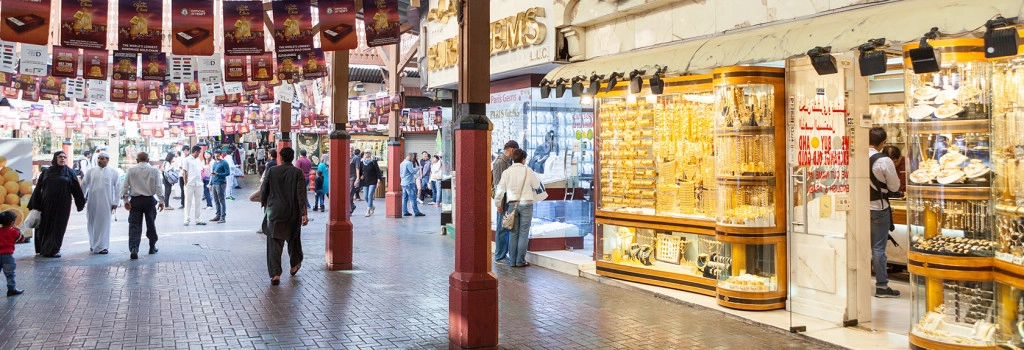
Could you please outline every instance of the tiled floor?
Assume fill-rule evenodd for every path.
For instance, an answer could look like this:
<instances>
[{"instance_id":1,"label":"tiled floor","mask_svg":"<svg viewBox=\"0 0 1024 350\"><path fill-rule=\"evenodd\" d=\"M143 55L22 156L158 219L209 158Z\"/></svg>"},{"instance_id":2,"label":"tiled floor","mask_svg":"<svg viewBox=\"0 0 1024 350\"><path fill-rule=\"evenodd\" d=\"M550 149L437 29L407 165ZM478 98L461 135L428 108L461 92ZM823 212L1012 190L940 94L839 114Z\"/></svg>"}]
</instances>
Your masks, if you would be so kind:
<instances>
[{"instance_id":1,"label":"tiled floor","mask_svg":"<svg viewBox=\"0 0 1024 350\"><path fill-rule=\"evenodd\" d=\"M439 236L437 208L426 207L427 218L385 219L382 210L372 218L355 217L354 271L330 272L323 268L326 214L313 213L313 221L302 233L306 259L297 277L284 276L281 286L270 286L265 267L265 237L254 233L262 216L255 202L228 202L227 224L183 227L181 209L159 213L160 253L128 260L126 211L118 210L109 256L89 254L82 213L73 214L60 260L36 257L30 244L17 246L18 284L27 293L0 301L0 349L132 348L261 348L440 349L448 347L448 276L453 270L454 241L448 236ZM536 267L517 269L498 264L493 269L499 280L501 347L511 349L784 349L809 349L822 347L798 337L650 295ZM203 218L213 217L211 210L204 210Z\"/></svg>"}]
</instances>

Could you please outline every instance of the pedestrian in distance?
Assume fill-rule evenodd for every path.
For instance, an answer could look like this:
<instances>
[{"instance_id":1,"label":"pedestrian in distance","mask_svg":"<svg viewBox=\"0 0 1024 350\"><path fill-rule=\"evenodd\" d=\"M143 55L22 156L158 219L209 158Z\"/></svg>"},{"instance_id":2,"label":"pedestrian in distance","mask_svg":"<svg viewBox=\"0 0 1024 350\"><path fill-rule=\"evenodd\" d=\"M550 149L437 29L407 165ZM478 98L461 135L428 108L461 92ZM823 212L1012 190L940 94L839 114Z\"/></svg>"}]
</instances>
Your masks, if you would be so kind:
<instances>
[{"instance_id":1,"label":"pedestrian in distance","mask_svg":"<svg viewBox=\"0 0 1024 350\"><path fill-rule=\"evenodd\" d=\"M49 258L59 258L64 236L70 216L71 204L73 198L77 211L82 211L85 206L85 197L77 177L71 168L67 166L67 156L62 150L54 153L50 168L42 172L28 204L28 209L41 211L39 224L35 231L36 238L35 243L36 253Z\"/></svg>"},{"instance_id":2,"label":"pedestrian in distance","mask_svg":"<svg viewBox=\"0 0 1024 350\"><path fill-rule=\"evenodd\" d=\"M325 178L323 172L317 169L314 187L315 191L315 198L313 206L313 211L319 210L324 213L325 209L324 207L325 185Z\"/></svg>"},{"instance_id":3,"label":"pedestrian in distance","mask_svg":"<svg viewBox=\"0 0 1024 350\"><path fill-rule=\"evenodd\" d=\"M101 152L97 158L97 165L86 172L81 184L86 200L87 228L89 239L90 251L97 254L108 254L109 242L112 219L112 213L119 205L119 173L109 166L109 155L105 152Z\"/></svg>"},{"instance_id":4,"label":"pedestrian in distance","mask_svg":"<svg viewBox=\"0 0 1024 350\"><path fill-rule=\"evenodd\" d=\"M262 230L267 236L267 265L272 285L279 285L282 272L281 257L285 243L287 243L290 262L290 274L294 276L301 266L303 255L301 244L301 227L308 224L308 217L306 204L307 198L306 180L303 171L292 165L294 150L288 146L280 150L281 163L274 167L267 169L265 181L261 184L260 199L261 205L265 210L267 219Z\"/></svg>"},{"instance_id":5,"label":"pedestrian in distance","mask_svg":"<svg viewBox=\"0 0 1024 350\"><path fill-rule=\"evenodd\" d=\"M210 183L213 202L216 212L215 217L209 221L221 223L226 223L226 206L227 194L226 194L229 178L231 175L231 167L226 159L228 156L218 149L214 153L215 162L212 169L213 172Z\"/></svg>"},{"instance_id":6,"label":"pedestrian in distance","mask_svg":"<svg viewBox=\"0 0 1024 350\"><path fill-rule=\"evenodd\" d=\"M381 169L379 168L378 161L373 155L372 151L367 150L363 152L363 156L359 166L359 184L364 192L363 194L368 206L368 208L365 216L368 217L372 215L374 211L373 199L375 191L383 177Z\"/></svg>"},{"instance_id":7,"label":"pedestrian in distance","mask_svg":"<svg viewBox=\"0 0 1024 350\"><path fill-rule=\"evenodd\" d=\"M417 177L418 171L416 167L416 153L409 153L404 161L400 164L401 184L403 188L402 209L404 216L411 216L415 215L416 217L425 216L418 208L417 201L417 184L418 180ZM408 208L411 206L413 213L408 212Z\"/></svg>"},{"instance_id":8,"label":"pedestrian in distance","mask_svg":"<svg viewBox=\"0 0 1024 350\"><path fill-rule=\"evenodd\" d=\"M129 225L129 246L130 256L132 260L138 259L138 252L141 241L143 219L147 227L146 234L150 246L149 254L156 254L158 250L156 244L158 237L155 222L158 211L163 211L164 207L162 195L160 194L159 187L161 180L161 174L157 169L149 164L149 158L147 153L141 151L136 158L138 164L128 169L125 176L120 196L124 202L125 209L129 211L128 221Z\"/></svg>"}]
</instances>

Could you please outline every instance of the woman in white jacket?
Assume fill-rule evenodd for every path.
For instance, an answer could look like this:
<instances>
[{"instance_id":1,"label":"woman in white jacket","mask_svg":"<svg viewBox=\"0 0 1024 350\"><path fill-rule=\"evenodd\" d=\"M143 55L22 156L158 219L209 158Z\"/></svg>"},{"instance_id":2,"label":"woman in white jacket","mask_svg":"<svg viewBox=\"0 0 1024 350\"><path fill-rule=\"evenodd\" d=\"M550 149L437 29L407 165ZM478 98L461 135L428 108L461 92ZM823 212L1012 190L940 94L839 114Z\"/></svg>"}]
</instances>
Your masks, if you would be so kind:
<instances>
[{"instance_id":1,"label":"woman in white jacket","mask_svg":"<svg viewBox=\"0 0 1024 350\"><path fill-rule=\"evenodd\" d=\"M494 204L502 215L507 211L515 207L517 211L515 223L511 231L509 242L509 253L510 265L514 267L524 267L530 264L525 261L533 210L533 203L544 200L547 196L545 189L533 170L525 166L526 152L518 148L512 154L513 164L504 171L494 193ZM502 203L507 203L503 209Z\"/></svg>"}]
</instances>

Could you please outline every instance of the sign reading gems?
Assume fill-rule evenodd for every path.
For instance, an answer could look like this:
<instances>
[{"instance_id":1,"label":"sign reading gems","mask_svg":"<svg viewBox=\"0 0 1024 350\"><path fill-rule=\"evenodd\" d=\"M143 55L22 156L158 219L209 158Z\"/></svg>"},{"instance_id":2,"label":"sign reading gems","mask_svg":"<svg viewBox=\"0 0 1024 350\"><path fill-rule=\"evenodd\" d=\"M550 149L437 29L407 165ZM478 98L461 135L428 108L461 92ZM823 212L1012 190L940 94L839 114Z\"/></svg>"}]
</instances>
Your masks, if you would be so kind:
<instances>
[{"instance_id":1,"label":"sign reading gems","mask_svg":"<svg viewBox=\"0 0 1024 350\"><path fill-rule=\"evenodd\" d=\"M545 17L545 9L540 7L534 7L513 15L490 23L490 55L494 56L506 52L525 47L542 44L546 35L546 25L536 19ZM458 37L443 40L427 48L427 68L430 72L455 66L458 62ZM443 24L447 22L447 11L437 11L438 13L427 19L439 22Z\"/></svg>"}]
</instances>

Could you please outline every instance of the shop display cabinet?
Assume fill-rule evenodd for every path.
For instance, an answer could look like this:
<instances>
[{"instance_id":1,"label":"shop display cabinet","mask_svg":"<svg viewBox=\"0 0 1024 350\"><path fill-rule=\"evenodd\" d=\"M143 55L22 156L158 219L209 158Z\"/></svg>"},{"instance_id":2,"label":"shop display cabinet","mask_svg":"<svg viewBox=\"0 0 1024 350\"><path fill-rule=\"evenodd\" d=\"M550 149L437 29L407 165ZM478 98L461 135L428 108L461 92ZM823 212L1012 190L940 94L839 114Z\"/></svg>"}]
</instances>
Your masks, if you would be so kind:
<instances>
[{"instance_id":1,"label":"shop display cabinet","mask_svg":"<svg viewBox=\"0 0 1024 350\"><path fill-rule=\"evenodd\" d=\"M718 261L708 262L716 264L714 276L718 281L718 304L733 308L752 310L767 310L785 307L786 234L785 181L782 177L785 172L785 154L784 69L761 67L728 67L714 70L714 140L716 153L717 211L715 230L720 247Z\"/></svg>"}]
</instances>

